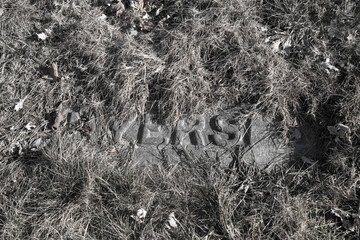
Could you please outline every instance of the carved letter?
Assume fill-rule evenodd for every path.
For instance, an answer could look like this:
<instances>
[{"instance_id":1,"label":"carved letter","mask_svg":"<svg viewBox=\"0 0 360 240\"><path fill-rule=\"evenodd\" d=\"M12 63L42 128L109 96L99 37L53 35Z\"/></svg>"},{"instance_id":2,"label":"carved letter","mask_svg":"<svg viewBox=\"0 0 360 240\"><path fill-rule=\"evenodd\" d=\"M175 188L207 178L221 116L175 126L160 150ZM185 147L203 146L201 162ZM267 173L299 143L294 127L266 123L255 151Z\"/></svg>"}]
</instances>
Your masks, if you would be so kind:
<instances>
[{"instance_id":1,"label":"carved letter","mask_svg":"<svg viewBox=\"0 0 360 240\"><path fill-rule=\"evenodd\" d=\"M140 143L145 144L157 145L162 144L168 144L170 140L170 138L168 129L163 126L157 124L152 122L150 116L146 115L145 122L143 128L143 134Z\"/></svg>"},{"instance_id":2,"label":"carved letter","mask_svg":"<svg viewBox=\"0 0 360 240\"><path fill-rule=\"evenodd\" d=\"M199 116L195 121L190 123L184 119L180 120L178 123L176 136L182 146L186 146L191 144L194 145L198 145L205 146L209 144L209 142L206 133L207 127L206 120L204 116Z\"/></svg>"},{"instance_id":3,"label":"carved letter","mask_svg":"<svg viewBox=\"0 0 360 240\"><path fill-rule=\"evenodd\" d=\"M235 126L232 124L228 123L224 117L220 116L216 116L212 118L211 117L210 124L211 128L213 129L215 134L209 136L210 140L216 145L221 146L233 146L237 144L240 139L241 135L239 129Z\"/></svg>"}]
</instances>

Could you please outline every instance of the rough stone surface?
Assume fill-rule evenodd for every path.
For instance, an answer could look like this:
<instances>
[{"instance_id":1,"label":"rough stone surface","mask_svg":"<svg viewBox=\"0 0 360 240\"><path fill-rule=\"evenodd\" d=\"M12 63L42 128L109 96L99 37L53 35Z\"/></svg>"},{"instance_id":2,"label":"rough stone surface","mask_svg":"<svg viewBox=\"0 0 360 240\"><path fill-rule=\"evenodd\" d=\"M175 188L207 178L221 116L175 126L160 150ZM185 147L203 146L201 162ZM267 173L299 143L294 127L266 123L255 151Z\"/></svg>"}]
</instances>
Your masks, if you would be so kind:
<instances>
[{"instance_id":1,"label":"rough stone surface","mask_svg":"<svg viewBox=\"0 0 360 240\"><path fill-rule=\"evenodd\" d=\"M73 124L77 122L81 119L80 116L81 115L77 112L71 112L69 113L68 114L68 118L67 116L68 120L67 118L68 123Z\"/></svg>"},{"instance_id":2,"label":"rough stone surface","mask_svg":"<svg viewBox=\"0 0 360 240\"><path fill-rule=\"evenodd\" d=\"M173 128L156 123L148 114L143 120L137 116L133 116L120 125L116 121L111 128L115 143L131 142L136 144L134 152L134 156L138 161L146 163L155 163L166 162L166 164L174 164L181 161L186 160L186 157L207 158L217 158L226 169L234 159L241 159L250 164L254 164L262 168L281 161L289 157L291 151L289 147L283 144L281 140L272 133L268 128L271 123L257 116L242 121L230 114L218 113L211 115L200 115L190 119L185 118L178 121Z\"/></svg>"},{"instance_id":3,"label":"rough stone surface","mask_svg":"<svg viewBox=\"0 0 360 240\"><path fill-rule=\"evenodd\" d=\"M249 137L250 143L245 149L242 159L246 162L251 164L255 164L261 168L264 168L280 162L289 157L291 153L291 149L285 145L285 143L271 131L270 131L269 127L271 123L262 118L260 116L252 118L249 130Z\"/></svg>"}]
</instances>

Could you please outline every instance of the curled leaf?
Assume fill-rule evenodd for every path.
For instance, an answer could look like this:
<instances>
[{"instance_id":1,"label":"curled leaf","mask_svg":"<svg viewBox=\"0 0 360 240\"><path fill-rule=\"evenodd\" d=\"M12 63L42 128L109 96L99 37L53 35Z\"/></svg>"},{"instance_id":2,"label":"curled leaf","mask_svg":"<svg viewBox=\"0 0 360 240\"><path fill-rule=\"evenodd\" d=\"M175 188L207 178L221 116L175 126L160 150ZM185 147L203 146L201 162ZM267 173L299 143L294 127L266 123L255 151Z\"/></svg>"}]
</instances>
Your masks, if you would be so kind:
<instances>
[{"instance_id":1,"label":"curled leaf","mask_svg":"<svg viewBox=\"0 0 360 240\"><path fill-rule=\"evenodd\" d=\"M324 63L325 67L330 70L332 70L338 72L339 72L339 69L334 66L330 64L330 59L328 58L326 58L326 61Z\"/></svg>"},{"instance_id":2,"label":"curled leaf","mask_svg":"<svg viewBox=\"0 0 360 240\"><path fill-rule=\"evenodd\" d=\"M278 52L280 49L280 45L282 41L280 40L282 39L280 39L276 40L274 43L273 41L272 48L273 53L274 52Z\"/></svg>"},{"instance_id":3,"label":"curled leaf","mask_svg":"<svg viewBox=\"0 0 360 240\"><path fill-rule=\"evenodd\" d=\"M125 10L125 8L124 4L120 1L119 2L113 5L112 4L112 9L114 9L116 13L116 15L115 13L116 17L120 16Z\"/></svg>"},{"instance_id":4,"label":"curled leaf","mask_svg":"<svg viewBox=\"0 0 360 240\"><path fill-rule=\"evenodd\" d=\"M290 35L289 38L288 36L286 40L283 44L283 48L285 49L292 46L292 41Z\"/></svg>"},{"instance_id":5,"label":"curled leaf","mask_svg":"<svg viewBox=\"0 0 360 240\"><path fill-rule=\"evenodd\" d=\"M51 139L40 137L39 138L33 141L31 145L31 151L38 151L43 148L47 146L49 144L50 140Z\"/></svg>"},{"instance_id":6,"label":"curled leaf","mask_svg":"<svg viewBox=\"0 0 360 240\"><path fill-rule=\"evenodd\" d=\"M178 220L175 217L175 216L174 212L173 212L169 214L166 226L166 228L171 229L171 228L175 228L179 227L177 225Z\"/></svg>"},{"instance_id":7,"label":"curled leaf","mask_svg":"<svg viewBox=\"0 0 360 240\"><path fill-rule=\"evenodd\" d=\"M25 127L27 130L31 130L35 128L36 128L36 124L35 126L32 122L30 122L26 124Z\"/></svg>"},{"instance_id":8,"label":"curled leaf","mask_svg":"<svg viewBox=\"0 0 360 240\"><path fill-rule=\"evenodd\" d=\"M43 79L51 81L51 80L60 81L64 80L64 78L59 76L58 66L57 63L52 63L51 67L46 69L47 73L47 75L43 75L42 77Z\"/></svg>"},{"instance_id":9,"label":"curled leaf","mask_svg":"<svg viewBox=\"0 0 360 240\"><path fill-rule=\"evenodd\" d=\"M142 17L142 18L146 20L147 20L151 19L150 15L147 13Z\"/></svg>"},{"instance_id":10,"label":"curled leaf","mask_svg":"<svg viewBox=\"0 0 360 240\"><path fill-rule=\"evenodd\" d=\"M51 126L52 130L56 130L60 127L61 121L62 123L65 118L66 120L66 115L68 114L70 110L68 109L63 109L59 111L58 112L58 113L53 125Z\"/></svg>"},{"instance_id":11,"label":"curled leaf","mask_svg":"<svg viewBox=\"0 0 360 240\"><path fill-rule=\"evenodd\" d=\"M18 103L15 105L14 110L17 111L23 108L24 101L27 99L25 98L21 99L20 99Z\"/></svg>"},{"instance_id":12,"label":"curled leaf","mask_svg":"<svg viewBox=\"0 0 360 240\"><path fill-rule=\"evenodd\" d=\"M130 217L134 219L136 222L143 223L147 213L147 211L142 208L141 208L137 210L136 215L131 215Z\"/></svg>"},{"instance_id":13,"label":"curled leaf","mask_svg":"<svg viewBox=\"0 0 360 240\"><path fill-rule=\"evenodd\" d=\"M161 4L161 5L156 11L155 15L158 16L163 9L163 4Z\"/></svg>"}]
</instances>

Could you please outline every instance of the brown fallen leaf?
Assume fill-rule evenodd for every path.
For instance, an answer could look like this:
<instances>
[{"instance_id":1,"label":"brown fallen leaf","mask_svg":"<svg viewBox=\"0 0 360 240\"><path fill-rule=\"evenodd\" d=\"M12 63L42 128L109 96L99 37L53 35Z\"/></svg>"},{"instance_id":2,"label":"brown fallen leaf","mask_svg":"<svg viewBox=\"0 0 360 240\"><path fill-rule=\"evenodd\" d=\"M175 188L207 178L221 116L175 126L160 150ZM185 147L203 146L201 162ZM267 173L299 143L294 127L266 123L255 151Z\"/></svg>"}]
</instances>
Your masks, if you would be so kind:
<instances>
[{"instance_id":1,"label":"brown fallen leaf","mask_svg":"<svg viewBox=\"0 0 360 240\"><path fill-rule=\"evenodd\" d=\"M54 78L57 78L55 79L59 78L58 69L58 67L56 63L52 63L53 74Z\"/></svg>"},{"instance_id":2,"label":"brown fallen leaf","mask_svg":"<svg viewBox=\"0 0 360 240\"><path fill-rule=\"evenodd\" d=\"M134 3L134 7L139 11L143 13L151 12L154 9L153 2L152 0L138 0Z\"/></svg>"},{"instance_id":3,"label":"brown fallen leaf","mask_svg":"<svg viewBox=\"0 0 360 240\"><path fill-rule=\"evenodd\" d=\"M52 63L51 69L50 67L49 70L48 69L50 75L43 75L42 77L43 79L51 81L52 80L56 81L60 81L64 80L64 78L59 76L58 67L57 63Z\"/></svg>"},{"instance_id":4,"label":"brown fallen leaf","mask_svg":"<svg viewBox=\"0 0 360 240\"><path fill-rule=\"evenodd\" d=\"M65 119L66 119L66 115L69 113L69 109L61 109L58 113L55 120L53 125L52 125L51 129L55 131L60 127L61 122Z\"/></svg>"},{"instance_id":5,"label":"brown fallen leaf","mask_svg":"<svg viewBox=\"0 0 360 240\"><path fill-rule=\"evenodd\" d=\"M163 27L165 21L169 19L171 17L169 15L165 15L167 16L165 17L159 21L158 25L159 27Z\"/></svg>"},{"instance_id":6,"label":"brown fallen leaf","mask_svg":"<svg viewBox=\"0 0 360 240\"><path fill-rule=\"evenodd\" d=\"M154 25L151 21L143 20L145 19L140 19L140 30L143 31L150 31L155 27Z\"/></svg>"},{"instance_id":7,"label":"brown fallen leaf","mask_svg":"<svg viewBox=\"0 0 360 240\"><path fill-rule=\"evenodd\" d=\"M108 152L113 153L117 153L120 151L114 147L109 149L108 148Z\"/></svg>"},{"instance_id":8,"label":"brown fallen leaf","mask_svg":"<svg viewBox=\"0 0 360 240\"><path fill-rule=\"evenodd\" d=\"M168 219L165 226L168 229L177 228L178 226L178 221L175 217L175 213L173 212L169 214Z\"/></svg>"},{"instance_id":9,"label":"brown fallen leaf","mask_svg":"<svg viewBox=\"0 0 360 240\"><path fill-rule=\"evenodd\" d=\"M84 127L80 127L76 129L78 131L85 135L85 136L90 137L91 137L91 131L88 126L85 125Z\"/></svg>"},{"instance_id":10,"label":"brown fallen leaf","mask_svg":"<svg viewBox=\"0 0 360 240\"><path fill-rule=\"evenodd\" d=\"M55 79L47 75L43 75L41 78L45 80L52 81L50 80L54 80Z\"/></svg>"},{"instance_id":11,"label":"brown fallen leaf","mask_svg":"<svg viewBox=\"0 0 360 240\"><path fill-rule=\"evenodd\" d=\"M134 214L129 217L133 218L136 222L143 223L146 216L147 212L145 209L141 208L137 210L136 215Z\"/></svg>"},{"instance_id":12,"label":"brown fallen leaf","mask_svg":"<svg viewBox=\"0 0 360 240\"><path fill-rule=\"evenodd\" d=\"M24 98L19 100L19 102L15 105L14 110L17 111L18 111L23 108L24 103L26 99L26 97Z\"/></svg>"},{"instance_id":13,"label":"brown fallen leaf","mask_svg":"<svg viewBox=\"0 0 360 240\"><path fill-rule=\"evenodd\" d=\"M134 5L136 9L140 11L140 12L144 12L144 8L143 10L144 6L144 1L142 0L139 0L135 1Z\"/></svg>"},{"instance_id":14,"label":"brown fallen leaf","mask_svg":"<svg viewBox=\"0 0 360 240\"><path fill-rule=\"evenodd\" d=\"M145 11L146 12L150 12L153 8L152 4L152 0L144 0L143 3L143 8Z\"/></svg>"},{"instance_id":15,"label":"brown fallen leaf","mask_svg":"<svg viewBox=\"0 0 360 240\"><path fill-rule=\"evenodd\" d=\"M159 5L161 6L156 10L155 16L158 16L163 9L163 4Z\"/></svg>"},{"instance_id":16,"label":"brown fallen leaf","mask_svg":"<svg viewBox=\"0 0 360 240\"><path fill-rule=\"evenodd\" d=\"M113 5L112 6L111 8L116 11L116 17L120 16L125 10L125 8L124 4L120 1L119 2Z\"/></svg>"}]
</instances>

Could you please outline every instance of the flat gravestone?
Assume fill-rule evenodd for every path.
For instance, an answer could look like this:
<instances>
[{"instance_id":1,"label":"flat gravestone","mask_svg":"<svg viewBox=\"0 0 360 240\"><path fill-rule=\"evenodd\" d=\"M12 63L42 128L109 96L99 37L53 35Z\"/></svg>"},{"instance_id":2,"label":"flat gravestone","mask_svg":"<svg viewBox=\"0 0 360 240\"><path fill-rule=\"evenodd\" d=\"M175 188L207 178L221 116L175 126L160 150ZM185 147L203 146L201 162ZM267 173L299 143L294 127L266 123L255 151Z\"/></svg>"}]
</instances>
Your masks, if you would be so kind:
<instances>
[{"instance_id":1,"label":"flat gravestone","mask_svg":"<svg viewBox=\"0 0 360 240\"><path fill-rule=\"evenodd\" d=\"M166 161L169 164L174 164L190 157L201 158L217 158L226 169L235 158L239 158L250 164L254 164L262 168L274 163L281 161L289 157L290 151L288 147L281 143L280 139L274 136L268 128L269 122L265 121L259 116L246 119L240 119L230 114L220 113L216 113L212 115L201 115L190 118L182 118L171 127L156 123L153 119L151 115L146 115L144 119L134 116L131 117L121 125L116 123L111 128L114 140L117 143L128 141L136 143L134 156L138 161L146 163L154 164Z\"/></svg>"},{"instance_id":2,"label":"flat gravestone","mask_svg":"<svg viewBox=\"0 0 360 240\"><path fill-rule=\"evenodd\" d=\"M269 129L269 127L272 124L259 116L252 118L249 127L249 136L250 142L246 147L242 155L242 160L250 164L256 164L259 168L264 168L283 161L290 158L289 157L292 151L284 142L284 141Z\"/></svg>"}]
</instances>

